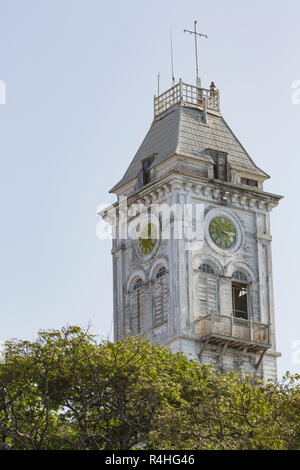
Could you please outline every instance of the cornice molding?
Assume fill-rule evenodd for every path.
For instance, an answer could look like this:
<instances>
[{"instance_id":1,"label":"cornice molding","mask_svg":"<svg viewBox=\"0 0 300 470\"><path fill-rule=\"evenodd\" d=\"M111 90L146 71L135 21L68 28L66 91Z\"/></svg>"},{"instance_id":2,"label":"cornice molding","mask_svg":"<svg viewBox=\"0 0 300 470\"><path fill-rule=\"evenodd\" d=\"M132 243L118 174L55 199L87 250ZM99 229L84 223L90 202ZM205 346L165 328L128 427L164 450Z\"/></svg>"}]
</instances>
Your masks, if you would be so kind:
<instances>
[{"instance_id":1,"label":"cornice molding","mask_svg":"<svg viewBox=\"0 0 300 470\"><path fill-rule=\"evenodd\" d=\"M128 196L127 205L123 200L121 204L117 203L98 213L108 221L111 213L117 211L119 215L125 218L132 218L149 210L151 205L167 203L169 201L172 194L182 194L190 197L194 200L216 203L231 208L240 209L252 212L265 214L271 212L273 208L277 206L282 196L280 196L260 191L253 191L230 184L204 178L200 180L190 176L188 177L173 171L159 181L156 181L147 187L143 188L138 192Z\"/></svg>"}]
</instances>

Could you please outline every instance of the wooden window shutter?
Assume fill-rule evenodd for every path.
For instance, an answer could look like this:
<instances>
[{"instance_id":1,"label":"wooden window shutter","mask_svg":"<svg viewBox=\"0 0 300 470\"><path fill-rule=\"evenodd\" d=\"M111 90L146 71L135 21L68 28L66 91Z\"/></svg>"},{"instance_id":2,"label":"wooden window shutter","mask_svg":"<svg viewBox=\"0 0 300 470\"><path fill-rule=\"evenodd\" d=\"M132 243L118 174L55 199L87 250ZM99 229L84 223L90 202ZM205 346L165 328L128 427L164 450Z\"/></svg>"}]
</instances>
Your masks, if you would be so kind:
<instances>
[{"instance_id":1,"label":"wooden window shutter","mask_svg":"<svg viewBox=\"0 0 300 470\"><path fill-rule=\"evenodd\" d=\"M134 334L138 334L143 332L144 330L144 287L140 287L140 288L132 292L132 330Z\"/></svg>"},{"instance_id":2,"label":"wooden window shutter","mask_svg":"<svg viewBox=\"0 0 300 470\"><path fill-rule=\"evenodd\" d=\"M208 313L207 310L207 276L203 274L199 273L197 273L196 285L196 289L195 302L196 300L195 310L198 314L199 312L202 317Z\"/></svg>"},{"instance_id":3,"label":"wooden window shutter","mask_svg":"<svg viewBox=\"0 0 300 470\"><path fill-rule=\"evenodd\" d=\"M166 321L168 316L169 300L168 277L169 279L168 272L162 276L156 279L154 285L154 308L155 310L154 321L156 325Z\"/></svg>"},{"instance_id":4,"label":"wooden window shutter","mask_svg":"<svg viewBox=\"0 0 300 470\"><path fill-rule=\"evenodd\" d=\"M217 311L217 298L218 294L217 283L217 277L208 275L207 278L207 301L208 313L216 313Z\"/></svg>"},{"instance_id":5,"label":"wooden window shutter","mask_svg":"<svg viewBox=\"0 0 300 470\"><path fill-rule=\"evenodd\" d=\"M204 316L212 312L217 312L217 308L218 300L217 302L218 292L218 282L216 276L201 273L197 273L195 289L195 313Z\"/></svg>"}]
</instances>

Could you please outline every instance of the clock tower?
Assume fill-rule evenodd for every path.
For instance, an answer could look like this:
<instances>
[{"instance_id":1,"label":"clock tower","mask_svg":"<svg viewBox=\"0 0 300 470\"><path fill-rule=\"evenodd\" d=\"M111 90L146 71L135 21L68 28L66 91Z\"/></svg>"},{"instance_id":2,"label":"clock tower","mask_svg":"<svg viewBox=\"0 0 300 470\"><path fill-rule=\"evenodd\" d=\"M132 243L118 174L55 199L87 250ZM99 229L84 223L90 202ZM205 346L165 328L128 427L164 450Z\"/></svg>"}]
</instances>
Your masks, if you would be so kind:
<instances>
[{"instance_id":1,"label":"clock tower","mask_svg":"<svg viewBox=\"0 0 300 470\"><path fill-rule=\"evenodd\" d=\"M127 335L146 336L154 343L163 343L175 351L181 351L202 363L211 364L220 371L242 370L259 374L265 378L276 378L276 360L279 355L276 351L271 248L270 212L278 203L281 197L264 191L264 182L269 176L257 166L224 120L220 110L220 95L213 82L207 89L180 82L154 99L154 119L145 138L123 177L111 191L117 195L118 201L99 214L113 226L114 337L116 341Z\"/></svg>"}]
</instances>

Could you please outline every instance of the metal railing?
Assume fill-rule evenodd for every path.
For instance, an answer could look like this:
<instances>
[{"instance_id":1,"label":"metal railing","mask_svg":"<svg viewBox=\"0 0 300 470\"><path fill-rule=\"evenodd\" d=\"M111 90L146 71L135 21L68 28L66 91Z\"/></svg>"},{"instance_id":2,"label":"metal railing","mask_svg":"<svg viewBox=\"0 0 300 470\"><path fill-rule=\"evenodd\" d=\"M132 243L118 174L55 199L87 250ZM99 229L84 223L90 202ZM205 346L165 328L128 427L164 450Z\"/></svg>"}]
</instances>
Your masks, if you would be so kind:
<instances>
[{"instance_id":1,"label":"metal railing","mask_svg":"<svg viewBox=\"0 0 300 470\"><path fill-rule=\"evenodd\" d=\"M156 97L154 97L154 115L157 117L169 108L180 102L203 108L206 100L206 106L208 110L212 110L216 112L220 112L220 96L218 90L201 88L184 83L180 80L177 84L163 93Z\"/></svg>"},{"instance_id":2,"label":"metal railing","mask_svg":"<svg viewBox=\"0 0 300 470\"><path fill-rule=\"evenodd\" d=\"M196 319L196 334L203 336L210 334L216 334L245 340L258 343L269 344L269 325L258 322L252 320L248 320L231 316L221 315L212 313Z\"/></svg>"}]
</instances>

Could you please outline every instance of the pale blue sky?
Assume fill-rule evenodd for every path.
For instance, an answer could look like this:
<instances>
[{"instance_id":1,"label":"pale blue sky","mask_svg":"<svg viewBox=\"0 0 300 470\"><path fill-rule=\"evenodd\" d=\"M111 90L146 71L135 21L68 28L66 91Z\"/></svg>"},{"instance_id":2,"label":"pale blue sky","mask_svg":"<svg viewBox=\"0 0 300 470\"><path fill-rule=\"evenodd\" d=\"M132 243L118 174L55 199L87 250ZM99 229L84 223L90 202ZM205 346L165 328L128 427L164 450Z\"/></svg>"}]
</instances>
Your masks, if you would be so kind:
<instances>
[{"instance_id":1,"label":"pale blue sky","mask_svg":"<svg viewBox=\"0 0 300 470\"><path fill-rule=\"evenodd\" d=\"M198 19L200 30L210 37L199 44L200 73L206 86L213 79L221 93L221 107L225 118L258 165L273 177L265 186L268 191L286 196L272 214L273 256L278 349L284 355L279 361L279 372L286 370L299 371L300 364L292 364L292 343L300 338L299 291L299 205L298 198L300 165L299 144L300 105L291 104L292 82L300 79L300 63L299 0L204 1L152 0L102 2L98 0L0 0L0 77L7 85L7 105L0 105L1 207L1 286L0 307L1 321L0 340L14 337L33 338L39 328L59 328L67 323L85 325L91 320L94 332L102 336L110 335L112 322L112 284L110 242L96 239L96 209L99 204L115 201L108 191L122 176L151 123L153 110L153 95L156 91L157 71L161 73L161 90L170 86L169 27L173 29L175 76L189 82L194 80L193 45L191 36L182 34L184 28L192 29L194 19Z\"/></svg>"}]
</instances>

